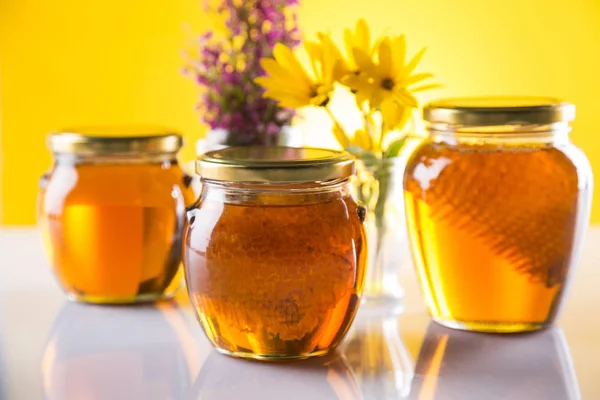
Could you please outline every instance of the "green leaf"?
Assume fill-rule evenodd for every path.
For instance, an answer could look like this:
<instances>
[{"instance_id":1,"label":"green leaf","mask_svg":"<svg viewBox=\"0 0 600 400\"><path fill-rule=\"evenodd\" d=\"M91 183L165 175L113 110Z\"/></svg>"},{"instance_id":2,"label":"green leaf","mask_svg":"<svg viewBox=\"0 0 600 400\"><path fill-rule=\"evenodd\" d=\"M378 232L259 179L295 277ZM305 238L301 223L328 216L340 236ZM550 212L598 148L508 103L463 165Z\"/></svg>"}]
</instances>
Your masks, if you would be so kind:
<instances>
[{"instance_id":1,"label":"green leaf","mask_svg":"<svg viewBox=\"0 0 600 400\"><path fill-rule=\"evenodd\" d=\"M390 158L397 157L404 146L406 142L407 138L408 137L404 137L399 139L392 142L388 147L387 151L385 152L385 156L386 158Z\"/></svg>"}]
</instances>

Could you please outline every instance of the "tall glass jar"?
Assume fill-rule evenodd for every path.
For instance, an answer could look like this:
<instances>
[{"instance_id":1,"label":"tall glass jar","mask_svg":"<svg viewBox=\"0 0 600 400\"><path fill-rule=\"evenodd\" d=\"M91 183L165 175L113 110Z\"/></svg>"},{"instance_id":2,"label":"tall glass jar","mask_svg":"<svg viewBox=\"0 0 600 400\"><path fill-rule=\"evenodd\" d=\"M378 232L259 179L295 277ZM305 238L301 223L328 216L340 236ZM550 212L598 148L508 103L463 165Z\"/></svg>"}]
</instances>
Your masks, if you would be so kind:
<instances>
[{"instance_id":1,"label":"tall glass jar","mask_svg":"<svg viewBox=\"0 0 600 400\"><path fill-rule=\"evenodd\" d=\"M579 256L588 222L592 187L591 169L585 155L568 140L569 123L574 117L574 105L550 98L522 97L493 97L440 100L425 107L424 117L429 123L429 137L415 151L409 160L404 181L406 211L414 259L430 312L438 323L454 328L494 332L514 332L540 329L552 323L558 314Z\"/></svg>"},{"instance_id":2,"label":"tall glass jar","mask_svg":"<svg viewBox=\"0 0 600 400\"><path fill-rule=\"evenodd\" d=\"M38 218L49 260L58 280L70 299L95 303L128 303L154 300L173 295L179 284L183 229L185 222L185 207L193 202L193 192L187 187L189 182L177 163L176 155L182 144L181 136L159 128L147 127L100 127L74 129L52 134L49 138L49 145L55 160L52 170L41 179L38 207Z\"/></svg>"},{"instance_id":3,"label":"tall glass jar","mask_svg":"<svg viewBox=\"0 0 600 400\"><path fill-rule=\"evenodd\" d=\"M268 360L304 358L328 353L337 346L348 330L357 310L363 289L366 259L366 241L363 223L366 210L355 202L351 195L349 179L354 172L354 161L347 153L320 149L280 147L231 147L206 153L197 161L197 171L202 178L202 190L196 205L188 211L189 224L185 236L184 261L188 292L204 331L218 351L233 356Z\"/></svg>"}]
</instances>

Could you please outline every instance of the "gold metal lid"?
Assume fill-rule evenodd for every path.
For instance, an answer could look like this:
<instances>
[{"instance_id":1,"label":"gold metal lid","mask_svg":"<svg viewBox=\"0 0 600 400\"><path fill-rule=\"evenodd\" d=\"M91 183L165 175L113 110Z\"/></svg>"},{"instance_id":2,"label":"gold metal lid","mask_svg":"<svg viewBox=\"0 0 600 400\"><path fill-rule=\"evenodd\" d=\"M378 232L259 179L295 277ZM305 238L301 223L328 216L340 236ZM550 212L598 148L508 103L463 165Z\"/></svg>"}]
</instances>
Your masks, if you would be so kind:
<instances>
[{"instance_id":1,"label":"gold metal lid","mask_svg":"<svg viewBox=\"0 0 600 400\"><path fill-rule=\"evenodd\" d=\"M162 127L154 126L99 126L95 127L80 127L62 130L51 134L48 139L49 148L53 153L62 154L114 155L159 154L175 153L181 148L183 141L181 135Z\"/></svg>"},{"instance_id":2,"label":"gold metal lid","mask_svg":"<svg viewBox=\"0 0 600 400\"><path fill-rule=\"evenodd\" d=\"M473 97L442 99L428 104L424 107L423 118L430 123L443 123L455 125L472 126L532 125L572 121L575 116L575 106L559 99L549 97L517 96L491 96L487 97Z\"/></svg>"},{"instance_id":3,"label":"gold metal lid","mask_svg":"<svg viewBox=\"0 0 600 400\"><path fill-rule=\"evenodd\" d=\"M241 182L251 183L256 182L298 183L307 182L320 182L346 178L351 176L355 173L354 159L348 152L316 148L268 147L250 147L231 147L206 153L196 160L196 171L203 179L220 181Z\"/></svg>"}]
</instances>

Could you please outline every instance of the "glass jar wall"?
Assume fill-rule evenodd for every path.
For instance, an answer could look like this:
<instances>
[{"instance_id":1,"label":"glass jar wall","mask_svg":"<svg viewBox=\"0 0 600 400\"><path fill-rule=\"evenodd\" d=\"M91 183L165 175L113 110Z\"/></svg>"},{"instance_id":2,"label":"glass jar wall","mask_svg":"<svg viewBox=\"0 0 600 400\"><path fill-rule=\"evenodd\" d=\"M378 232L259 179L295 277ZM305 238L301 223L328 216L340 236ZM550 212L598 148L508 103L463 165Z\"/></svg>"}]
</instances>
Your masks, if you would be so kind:
<instances>
[{"instance_id":1,"label":"glass jar wall","mask_svg":"<svg viewBox=\"0 0 600 400\"><path fill-rule=\"evenodd\" d=\"M408 163L404 183L408 224L414 259L429 309L435 320L450 327L481 331L508 332L540 329L552 323L556 317L578 258L588 221L592 181L591 169L585 155L570 142L568 121L574 118L574 106L553 99L552 98L481 98L444 100L425 107L425 118L429 123L429 136L412 155Z\"/></svg>"}]
</instances>

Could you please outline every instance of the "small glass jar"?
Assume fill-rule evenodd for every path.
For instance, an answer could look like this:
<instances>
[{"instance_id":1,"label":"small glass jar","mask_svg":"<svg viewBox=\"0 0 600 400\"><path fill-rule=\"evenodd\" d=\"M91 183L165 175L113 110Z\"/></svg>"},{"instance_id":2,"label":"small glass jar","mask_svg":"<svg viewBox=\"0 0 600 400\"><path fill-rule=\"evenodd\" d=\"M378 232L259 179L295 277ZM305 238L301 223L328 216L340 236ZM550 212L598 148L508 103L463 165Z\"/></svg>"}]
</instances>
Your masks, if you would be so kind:
<instances>
[{"instance_id":1,"label":"small glass jar","mask_svg":"<svg viewBox=\"0 0 600 400\"><path fill-rule=\"evenodd\" d=\"M234 356L259 359L294 359L326 354L337 346L347 331L355 315L363 289L366 259L366 242L363 224L365 209L354 201L350 193L349 178L354 174L354 161L347 153L321 149L308 149L281 147L232 147L204 154L197 162L197 171L202 179L202 191L196 204L188 213L189 225L185 235L184 264L189 295L205 333L219 352Z\"/></svg>"},{"instance_id":2,"label":"small glass jar","mask_svg":"<svg viewBox=\"0 0 600 400\"><path fill-rule=\"evenodd\" d=\"M176 155L182 144L181 136L158 128L142 127L101 127L67 130L49 135L49 146L54 155L55 161L51 171L41 179L38 206L38 218L50 263L58 280L70 299L95 303L129 303L154 300L172 296L179 286L181 279L177 279L181 261L183 228L185 224L185 207L193 202L193 191L187 187L188 180L177 163Z\"/></svg>"},{"instance_id":3,"label":"small glass jar","mask_svg":"<svg viewBox=\"0 0 600 400\"><path fill-rule=\"evenodd\" d=\"M493 332L514 332L536 330L547 326L555 320L579 256L588 222L592 189L592 172L586 156L568 140L569 123L574 117L574 106L551 98L523 97L490 97L440 100L425 107L424 117L429 123L429 136L414 152L408 162L404 180L406 212L414 259L429 309L435 321L452 328Z\"/></svg>"}]
</instances>

